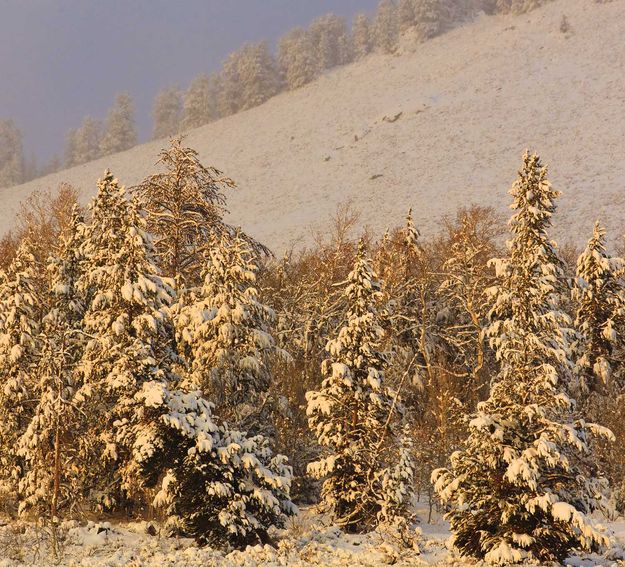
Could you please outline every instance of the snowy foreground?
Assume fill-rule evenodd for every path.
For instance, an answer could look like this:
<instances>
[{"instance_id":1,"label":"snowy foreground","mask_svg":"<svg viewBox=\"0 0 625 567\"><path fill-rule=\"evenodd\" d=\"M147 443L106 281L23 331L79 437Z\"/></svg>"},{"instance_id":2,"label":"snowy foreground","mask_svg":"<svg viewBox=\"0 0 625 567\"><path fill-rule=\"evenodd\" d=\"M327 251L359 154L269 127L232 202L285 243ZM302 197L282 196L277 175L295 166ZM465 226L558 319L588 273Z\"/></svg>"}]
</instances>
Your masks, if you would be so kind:
<instances>
[{"instance_id":1,"label":"snowy foreground","mask_svg":"<svg viewBox=\"0 0 625 567\"><path fill-rule=\"evenodd\" d=\"M62 529L64 540L60 545L59 559L55 561L50 552L50 534L44 530L22 524L6 524L0 527L0 567L60 565L70 567L189 567L324 566L377 566L381 565L414 566L448 566L479 565L474 561L460 558L447 545L449 534L446 523L438 519L434 524L423 524L418 530L417 549L402 548L389 534L344 535L324 517L305 509L289 523L287 529L273 532L278 547L256 546L227 554L208 548L198 548L192 540L149 535L147 522L127 523L66 523ZM625 565L621 548L625 541L625 521L608 523L608 529L614 538L614 548L603 557L593 556L571 557L565 564L573 567L610 566Z\"/></svg>"}]
</instances>

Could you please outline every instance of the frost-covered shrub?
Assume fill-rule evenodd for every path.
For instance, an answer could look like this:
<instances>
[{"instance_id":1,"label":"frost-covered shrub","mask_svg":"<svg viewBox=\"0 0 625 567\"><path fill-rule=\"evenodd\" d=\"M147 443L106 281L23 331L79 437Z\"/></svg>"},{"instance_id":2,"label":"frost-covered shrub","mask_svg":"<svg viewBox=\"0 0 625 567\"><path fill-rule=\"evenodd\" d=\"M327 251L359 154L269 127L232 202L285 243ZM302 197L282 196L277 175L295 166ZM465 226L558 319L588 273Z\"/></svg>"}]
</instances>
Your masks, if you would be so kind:
<instances>
[{"instance_id":1,"label":"frost-covered shrub","mask_svg":"<svg viewBox=\"0 0 625 567\"><path fill-rule=\"evenodd\" d=\"M160 488L153 503L164 508L170 527L177 532L196 539L199 543L229 549L267 541L269 527L283 527L287 518L297 512L289 497L292 472L283 455L273 455L266 439L260 435L251 437L239 431L230 430L226 424L217 425L213 418L211 404L202 397L200 392L185 392L178 390L169 390L165 384L158 382L148 382L136 399L145 409L145 428L137 438L134 449L134 457L144 477L146 486Z\"/></svg>"}]
</instances>

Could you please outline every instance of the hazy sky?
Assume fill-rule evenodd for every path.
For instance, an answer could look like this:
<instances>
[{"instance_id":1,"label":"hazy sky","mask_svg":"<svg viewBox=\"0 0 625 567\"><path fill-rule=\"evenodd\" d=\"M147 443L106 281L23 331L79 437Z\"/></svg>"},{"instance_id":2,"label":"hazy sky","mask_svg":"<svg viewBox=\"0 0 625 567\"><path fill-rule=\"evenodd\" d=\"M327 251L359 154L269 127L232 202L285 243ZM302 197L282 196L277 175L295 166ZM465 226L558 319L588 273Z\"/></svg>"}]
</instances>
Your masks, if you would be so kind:
<instances>
[{"instance_id":1,"label":"hazy sky","mask_svg":"<svg viewBox=\"0 0 625 567\"><path fill-rule=\"evenodd\" d=\"M378 0L0 0L0 118L13 118L23 133L26 153L34 152L42 161L57 153L62 156L67 129L78 126L86 114L103 119L117 92L127 91L134 97L141 140L150 135L152 98L161 87L174 84L184 88L196 74L217 69L227 54L245 42L266 39L273 41L293 26L307 24L315 17L330 11L351 18L357 11L373 11Z\"/></svg>"}]
</instances>

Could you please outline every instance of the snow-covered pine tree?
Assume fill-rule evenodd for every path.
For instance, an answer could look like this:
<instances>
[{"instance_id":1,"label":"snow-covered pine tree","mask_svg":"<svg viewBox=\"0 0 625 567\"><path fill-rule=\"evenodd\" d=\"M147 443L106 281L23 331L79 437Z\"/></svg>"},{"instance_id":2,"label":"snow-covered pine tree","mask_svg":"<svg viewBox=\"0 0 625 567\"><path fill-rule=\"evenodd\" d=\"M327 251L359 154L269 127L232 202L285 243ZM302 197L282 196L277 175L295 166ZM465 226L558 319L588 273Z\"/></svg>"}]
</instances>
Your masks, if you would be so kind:
<instances>
[{"instance_id":1,"label":"snow-covered pine tree","mask_svg":"<svg viewBox=\"0 0 625 567\"><path fill-rule=\"evenodd\" d=\"M174 138L169 148L161 151L159 162L166 171L148 177L132 189L146 215L148 230L154 239L154 253L163 275L175 279L179 290L186 285L190 287L200 284L203 265L203 252L213 238L219 239L223 236L234 236L236 230L223 221L227 191L236 187L234 182L217 169L203 165L199 160L197 152L191 148L183 146L181 138ZM270 254L269 250L247 235L240 234L258 254Z\"/></svg>"},{"instance_id":2,"label":"snow-covered pine tree","mask_svg":"<svg viewBox=\"0 0 625 567\"><path fill-rule=\"evenodd\" d=\"M406 426L401 435L397 455L396 464L389 467L382 477L381 493L382 497L378 520L381 523L403 531L408 527L409 522L414 516L413 507L415 499L414 487L415 483L415 465L413 453L413 444L410 432Z\"/></svg>"},{"instance_id":3,"label":"snow-covered pine tree","mask_svg":"<svg viewBox=\"0 0 625 567\"><path fill-rule=\"evenodd\" d=\"M487 400L479 404L476 414L469 424L470 434L463 448L451 456L451 468L435 470L432 477L439 496L454 507L447 515L456 546L463 555L471 555L500 565L527 560L543 562L563 560L572 548L595 549L607 544L608 538L595 525L588 515L602 506L601 493L606 487L603 479L595 476L588 442L593 434L611 436L609 431L574 417L574 401L567 395L572 373L569 320L558 304L563 279L562 266L556 250L547 233L555 207L554 200L558 195L546 178L547 173L538 156L526 153L521 171L511 190L515 213L510 222L511 238L508 243L508 258L494 262L499 283L493 290L495 299L489 333L500 364L500 371Z\"/></svg>"},{"instance_id":4,"label":"snow-covered pine tree","mask_svg":"<svg viewBox=\"0 0 625 567\"><path fill-rule=\"evenodd\" d=\"M77 151L77 137L78 129L73 128L68 131L66 136L64 154L64 166L67 168L72 167L79 164L78 160Z\"/></svg>"},{"instance_id":5,"label":"snow-covered pine tree","mask_svg":"<svg viewBox=\"0 0 625 567\"><path fill-rule=\"evenodd\" d=\"M21 131L17 128L12 120L0 120L0 187L9 187L23 182L24 170L24 157Z\"/></svg>"},{"instance_id":6,"label":"snow-covered pine tree","mask_svg":"<svg viewBox=\"0 0 625 567\"><path fill-rule=\"evenodd\" d=\"M266 41L262 42L245 44L240 50L239 68L238 73L241 83L241 110L245 110L259 105L280 92L282 88L282 83L277 63Z\"/></svg>"},{"instance_id":7,"label":"snow-covered pine tree","mask_svg":"<svg viewBox=\"0 0 625 567\"><path fill-rule=\"evenodd\" d=\"M309 426L326 452L326 456L308 466L309 475L324 479L322 494L323 505L332 512L334 521L346 531L363 531L374 527L378 522L384 486L389 487L382 481L388 473L388 448L393 447L395 439L394 428L398 410L394 394L384 385L384 372L387 365L387 356L380 349L383 334L377 309L380 298L380 285L367 257L361 240L353 268L347 279L344 295L348 309L345 322L334 339L328 341L327 348L330 358L323 363L324 378L320 390L307 392Z\"/></svg>"},{"instance_id":8,"label":"snow-covered pine tree","mask_svg":"<svg viewBox=\"0 0 625 567\"><path fill-rule=\"evenodd\" d=\"M223 63L222 68L219 73L219 88L217 102L220 116L229 116L238 112L243 108L242 85L241 75L239 74L241 54L240 50L229 54Z\"/></svg>"},{"instance_id":9,"label":"snow-covered pine tree","mask_svg":"<svg viewBox=\"0 0 625 567\"><path fill-rule=\"evenodd\" d=\"M87 116L84 119L80 127L75 134L73 152L73 164L82 164L97 159L100 155L101 123L91 117Z\"/></svg>"},{"instance_id":10,"label":"snow-covered pine tree","mask_svg":"<svg viewBox=\"0 0 625 567\"><path fill-rule=\"evenodd\" d=\"M418 38L422 41L429 39L438 35L443 32L449 18L449 13L446 9L444 0L413 0L414 20L414 27Z\"/></svg>"},{"instance_id":11,"label":"snow-covered pine tree","mask_svg":"<svg viewBox=\"0 0 625 567\"><path fill-rule=\"evenodd\" d=\"M311 37L307 30L300 27L295 27L280 39L278 46L278 62L288 89L293 90L303 86L313 80L317 76L318 70L317 62L315 58L314 47Z\"/></svg>"},{"instance_id":12,"label":"snow-covered pine tree","mask_svg":"<svg viewBox=\"0 0 625 567\"><path fill-rule=\"evenodd\" d=\"M356 15L352 27L352 40L354 56L357 59L362 59L372 51L372 37L371 24L366 14L361 13Z\"/></svg>"},{"instance_id":13,"label":"snow-covered pine tree","mask_svg":"<svg viewBox=\"0 0 625 567\"><path fill-rule=\"evenodd\" d=\"M399 24L399 28L402 33L406 31L415 25L415 0L399 0L397 7L397 15Z\"/></svg>"},{"instance_id":14,"label":"snow-covered pine tree","mask_svg":"<svg viewBox=\"0 0 625 567\"><path fill-rule=\"evenodd\" d=\"M268 529L273 526L283 527L288 517L298 512L289 498L292 472L284 456L273 454L266 439L260 435L251 436L229 429L226 424L217 425L212 414L212 406L198 391L171 390L162 382L152 381L144 384L137 398L146 411L145 421L151 422L151 427L137 437L133 450L133 460L140 465L140 471L147 487L160 489L154 500L155 506L164 508L170 530L194 538L200 543L227 549L240 548L268 541Z\"/></svg>"},{"instance_id":15,"label":"snow-covered pine tree","mask_svg":"<svg viewBox=\"0 0 625 567\"><path fill-rule=\"evenodd\" d=\"M622 363L625 352L625 346L621 330L625 322L625 293L623 277L624 261L620 258L612 257L606 252L605 231L598 222L594 226L593 235L578 259L572 294L573 304L576 315L575 319L576 339L573 344L573 350L579 384L578 395L586 416L610 428L616 436L616 447L620 447L624 438L623 419L623 388L625 380ZM625 466L623 452L614 449L611 443L599 442L596 446L599 460L605 469L611 482L613 500L617 511L622 513L625 508L625 486L623 482Z\"/></svg>"},{"instance_id":16,"label":"snow-covered pine tree","mask_svg":"<svg viewBox=\"0 0 625 567\"><path fill-rule=\"evenodd\" d=\"M273 310L261 303L255 286L257 269L251 250L243 239L237 234L234 239L224 238L216 242L207 252L203 285L199 287L181 310L176 322L178 342L190 367L189 382L200 389L217 405L219 415L234 423L258 430L257 419L261 405L260 395L268 390L271 382L270 355L282 353L276 347L269 330L275 317Z\"/></svg>"},{"instance_id":17,"label":"snow-covered pine tree","mask_svg":"<svg viewBox=\"0 0 625 567\"><path fill-rule=\"evenodd\" d=\"M195 128L208 123L217 118L216 98L217 94L216 83L215 77L201 74L193 80L184 95L183 102L183 111L182 126L184 130Z\"/></svg>"},{"instance_id":18,"label":"snow-covered pine tree","mask_svg":"<svg viewBox=\"0 0 625 567\"><path fill-rule=\"evenodd\" d=\"M126 93L117 95L113 106L109 112L106 121L103 136L100 145L101 154L105 156L129 149L137 144L137 135L134 117L134 108L132 98Z\"/></svg>"},{"instance_id":19,"label":"snow-covered pine tree","mask_svg":"<svg viewBox=\"0 0 625 567\"><path fill-rule=\"evenodd\" d=\"M593 235L577 261L576 276L572 293L574 305L576 309L575 328L578 334L573 345L573 350L578 369L581 396L586 397L589 392L602 392L615 391L611 382L613 370L621 365L613 358L623 346L623 340L619 332L625 322L625 291L622 278L623 260L609 256L605 248L605 229L597 222L594 227ZM621 371L620 381L624 377Z\"/></svg>"},{"instance_id":20,"label":"snow-covered pine tree","mask_svg":"<svg viewBox=\"0 0 625 567\"><path fill-rule=\"evenodd\" d=\"M105 498L120 490L128 492L134 489L134 464L129 457L134 438L141 433L141 415L137 414L135 396L145 382L151 380L174 382L178 379L171 369L178 362L173 346L173 328L168 313L174 294L171 281L161 277L154 262L152 248L144 220L139 213L136 202L127 200L124 187L107 171L98 184L98 193L90 206L91 223L87 225L82 253L85 259L78 285L78 290L86 296L87 302L83 323L84 332L88 338L78 368L82 385L76 396L84 400L83 409L89 417L88 435L96 451L100 453L100 487Z\"/></svg>"},{"instance_id":21,"label":"snow-covered pine tree","mask_svg":"<svg viewBox=\"0 0 625 567\"><path fill-rule=\"evenodd\" d=\"M0 285L0 480L6 484L15 488L22 473L22 461L17 452L18 440L25 431L33 412L33 372L37 364L40 346L39 335L43 298L39 296L35 282L37 270L29 239L25 238L20 245L15 256Z\"/></svg>"},{"instance_id":22,"label":"snow-covered pine tree","mask_svg":"<svg viewBox=\"0 0 625 567\"><path fill-rule=\"evenodd\" d=\"M193 286L201 281L202 251L213 236L222 234L225 228L222 218L225 213L226 191L235 187L234 182L214 168L202 165L195 150L183 146L181 138L175 138L170 147L161 151L159 162L166 170L148 177L133 189L138 198L142 208L146 213L148 229L154 238L154 252L160 268L165 275L175 279L179 287L186 284Z\"/></svg>"},{"instance_id":23,"label":"snow-covered pine tree","mask_svg":"<svg viewBox=\"0 0 625 567\"><path fill-rule=\"evenodd\" d=\"M179 133L182 119L182 99L180 91L177 87L168 87L158 92L154 100L153 109L153 118L154 122L153 133L153 139L167 138L175 135Z\"/></svg>"},{"instance_id":24,"label":"snow-covered pine tree","mask_svg":"<svg viewBox=\"0 0 625 567\"><path fill-rule=\"evenodd\" d=\"M79 499L83 492L79 480L84 475L80 468L88 465L82 459L82 414L74 398L78 385L75 372L84 340L81 330L84 303L77 289L81 263L81 247L84 230L83 220L75 209L71 223L62 242L60 255L51 258L48 267L50 274L50 309L43 319L38 340L40 345L37 364L33 369L34 381L32 391L34 406L32 418L19 441L18 452L25 462L25 471L19 482L20 511L38 510L42 516L57 517L61 507L69 507Z\"/></svg>"},{"instance_id":25,"label":"snow-covered pine tree","mask_svg":"<svg viewBox=\"0 0 625 567\"><path fill-rule=\"evenodd\" d=\"M344 19L334 14L326 14L315 19L308 28L308 32L310 36L313 47L318 68L322 71L340 65L349 63L353 58L353 53L351 48L347 26Z\"/></svg>"},{"instance_id":26,"label":"snow-covered pine tree","mask_svg":"<svg viewBox=\"0 0 625 567\"><path fill-rule=\"evenodd\" d=\"M221 115L225 116L260 105L281 90L281 82L278 67L272 55L266 42L247 43L227 57L220 74L218 104Z\"/></svg>"},{"instance_id":27,"label":"snow-covered pine tree","mask_svg":"<svg viewBox=\"0 0 625 567\"><path fill-rule=\"evenodd\" d=\"M377 10L374 23L373 32L374 44L377 49L385 53L392 53L397 48L399 37L399 25L397 12L397 8L392 0L380 0Z\"/></svg>"}]
</instances>

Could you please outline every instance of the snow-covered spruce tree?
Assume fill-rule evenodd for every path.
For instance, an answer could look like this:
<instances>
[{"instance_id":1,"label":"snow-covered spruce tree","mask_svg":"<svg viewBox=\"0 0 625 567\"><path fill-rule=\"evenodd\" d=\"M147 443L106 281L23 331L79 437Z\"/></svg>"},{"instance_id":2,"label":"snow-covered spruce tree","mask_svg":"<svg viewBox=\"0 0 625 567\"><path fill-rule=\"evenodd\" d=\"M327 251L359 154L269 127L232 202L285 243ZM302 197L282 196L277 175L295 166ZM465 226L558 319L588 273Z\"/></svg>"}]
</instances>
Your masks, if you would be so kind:
<instances>
[{"instance_id":1,"label":"snow-covered spruce tree","mask_svg":"<svg viewBox=\"0 0 625 567\"><path fill-rule=\"evenodd\" d=\"M159 162L166 171L148 177L132 190L146 214L148 230L154 239L154 251L159 267L164 275L175 279L179 289L186 285L190 287L200 284L203 265L203 251L213 239L228 235L234 236L236 230L223 221L226 199L225 192L235 187L235 183L220 171L212 167L205 166L200 162L197 152L191 148L183 146L181 138L174 138L169 148L161 151ZM257 253L269 254L268 249L246 235L240 234Z\"/></svg>"},{"instance_id":2,"label":"snow-covered spruce tree","mask_svg":"<svg viewBox=\"0 0 625 567\"><path fill-rule=\"evenodd\" d=\"M397 14L400 32L404 32L414 26L415 22L415 0L399 0L397 7Z\"/></svg>"},{"instance_id":3,"label":"snow-covered spruce tree","mask_svg":"<svg viewBox=\"0 0 625 567\"><path fill-rule=\"evenodd\" d=\"M263 303L272 306L277 315L272 332L278 346L288 351L289 359L272 357L273 384L269 392L269 401L278 403L273 405L271 417L277 433L276 440L278 449L287 455L294 468L294 493L309 503L317 499L317 482L306 473L307 464L319 456L319 448L315 436L309 428L305 410L306 404L305 393L318 388L322 380L321 363L327 356L325 346L343 322L346 309L340 282L344 282L353 264L358 244L350 238L349 229L354 223L354 210L342 205L338 210L331 230L325 242L301 255L286 254L280 262L266 264L259 270L258 285Z\"/></svg>"},{"instance_id":4,"label":"snow-covered spruce tree","mask_svg":"<svg viewBox=\"0 0 625 567\"><path fill-rule=\"evenodd\" d=\"M75 133L75 137L73 141L73 164L82 164L97 159L100 155L101 124L99 121L87 116L83 121L79 129Z\"/></svg>"},{"instance_id":5,"label":"snow-covered spruce tree","mask_svg":"<svg viewBox=\"0 0 625 567\"><path fill-rule=\"evenodd\" d=\"M134 107L132 99L127 92L117 95L113 106L108 114L105 125L102 139L100 145L101 154L105 156L132 148L137 142L137 134L134 117Z\"/></svg>"},{"instance_id":6,"label":"snow-covered spruce tree","mask_svg":"<svg viewBox=\"0 0 625 567\"><path fill-rule=\"evenodd\" d=\"M382 477L381 493L382 497L378 520L381 524L385 524L403 531L407 530L410 520L414 518L413 508L415 497L415 465L413 453L413 444L410 432L406 426L401 435L400 442L398 446L397 463L389 467Z\"/></svg>"},{"instance_id":7,"label":"snow-covered spruce tree","mask_svg":"<svg viewBox=\"0 0 625 567\"><path fill-rule=\"evenodd\" d=\"M438 35L443 32L445 27L448 23L449 13L446 9L445 2L441 0L413 0L414 26L418 38L422 41L429 39Z\"/></svg>"},{"instance_id":8,"label":"snow-covered spruce tree","mask_svg":"<svg viewBox=\"0 0 625 567\"><path fill-rule=\"evenodd\" d=\"M77 135L78 129L72 128L67 132L66 137L64 152L64 167L69 168L79 164L77 154Z\"/></svg>"},{"instance_id":9,"label":"snow-covered spruce tree","mask_svg":"<svg viewBox=\"0 0 625 567\"><path fill-rule=\"evenodd\" d=\"M9 187L23 182L24 170L24 158L21 131L17 128L12 120L0 120L0 187Z\"/></svg>"},{"instance_id":10,"label":"snow-covered spruce tree","mask_svg":"<svg viewBox=\"0 0 625 567\"><path fill-rule=\"evenodd\" d=\"M181 93L177 87L168 87L158 92L154 100L153 109L153 118L154 122L153 133L153 139L157 139L170 137L179 133L182 119L182 113L183 109Z\"/></svg>"},{"instance_id":11,"label":"snow-covered spruce tree","mask_svg":"<svg viewBox=\"0 0 625 567\"><path fill-rule=\"evenodd\" d=\"M318 71L318 66L315 57L314 46L310 35L306 29L299 27L295 27L280 39L278 46L278 62L287 87L290 91L303 86L316 78Z\"/></svg>"},{"instance_id":12,"label":"snow-covered spruce tree","mask_svg":"<svg viewBox=\"0 0 625 567\"><path fill-rule=\"evenodd\" d=\"M491 315L493 321L489 333L500 364L500 371L487 400L479 404L476 414L469 424L470 433L463 449L451 455L451 468L434 470L432 478L440 498L453 506L447 517L451 524L455 545L463 555L470 555L500 564L531 560L542 562L563 560L571 549L595 549L607 544L608 538L594 524L588 514L602 506L601 493L606 488L604 479L595 476L588 444L592 434L611 436L610 431L574 418L575 402L568 395L572 372L569 319L558 306L559 292L563 282L562 265L547 233L555 207L554 200L559 194L546 179L547 171L537 156L525 153L523 166L511 190L515 213L510 222L512 237L508 243L509 258L495 261L498 283L494 288L495 303Z\"/></svg>"},{"instance_id":13,"label":"snow-covered spruce tree","mask_svg":"<svg viewBox=\"0 0 625 567\"><path fill-rule=\"evenodd\" d=\"M237 234L234 239L224 238L216 242L207 252L203 284L193 294L192 298L181 310L176 322L178 342L190 367L189 380L196 387L200 388L217 407L219 415L239 425L258 430L257 420L262 403L259 396L268 390L271 382L271 372L269 366L269 356L281 352L275 345L269 330L275 317L273 310L261 303L255 286L257 270L251 250L243 239Z\"/></svg>"},{"instance_id":14,"label":"snow-covered spruce tree","mask_svg":"<svg viewBox=\"0 0 625 567\"><path fill-rule=\"evenodd\" d=\"M177 360L172 343L173 330L167 309L174 299L170 281L161 277L154 262L151 244L135 201L127 201L124 187L107 171L98 184L98 193L90 206L92 218L86 229L82 253L85 259L78 285L78 290L86 296L87 302L82 328L88 339L78 366L81 387L76 397L83 400L83 410L89 417L88 435L100 462L98 480L104 503L114 503L108 498L119 491L132 492L135 477L129 451L141 426L134 399L144 382L151 380L170 382L178 380L171 370Z\"/></svg>"},{"instance_id":15,"label":"snow-covered spruce tree","mask_svg":"<svg viewBox=\"0 0 625 567\"><path fill-rule=\"evenodd\" d=\"M198 127L208 123L217 118L216 97L216 82L215 77L202 74L194 79L185 93L183 99L183 110L182 127L186 130Z\"/></svg>"},{"instance_id":16,"label":"snow-covered spruce tree","mask_svg":"<svg viewBox=\"0 0 625 567\"><path fill-rule=\"evenodd\" d=\"M378 251L378 262L384 285L383 290L389 309L389 326L392 344L395 351L395 358L388 374L391 379L403 375L405 371L409 371L413 385L418 392L416 396L411 396L411 391L405 392L412 402L419 404L423 401L423 388L432 388L435 392L440 390L437 359L441 343L436 298L438 283L435 275L437 271L432 255L428 254L420 242L420 234L414 223L411 210L409 211L405 226L380 244Z\"/></svg>"},{"instance_id":17,"label":"snow-covered spruce tree","mask_svg":"<svg viewBox=\"0 0 625 567\"><path fill-rule=\"evenodd\" d=\"M378 6L374 22L373 31L374 44L377 49L385 53L393 53L397 47L399 38L399 25L397 12L397 8L392 0L381 0Z\"/></svg>"},{"instance_id":18,"label":"snow-covered spruce tree","mask_svg":"<svg viewBox=\"0 0 625 567\"><path fill-rule=\"evenodd\" d=\"M371 24L366 14L361 13L356 15L352 27L352 47L355 59L361 59L368 55L372 50L372 37Z\"/></svg>"},{"instance_id":19,"label":"snow-covered spruce tree","mask_svg":"<svg viewBox=\"0 0 625 567\"><path fill-rule=\"evenodd\" d=\"M577 333L573 348L579 382L578 393L585 415L610 428L615 434L617 447L621 447L624 436L623 421L623 389L625 378L622 364L625 347L621 330L625 322L625 292L623 278L623 259L608 256L605 245L605 230L596 222L592 237L578 259L572 294L573 304L576 313L575 326ZM623 452L613 447L611 443L599 442L596 447L599 460L605 469L611 483L613 501L618 512L622 513L625 508L625 493L623 481L625 465Z\"/></svg>"},{"instance_id":20,"label":"snow-covered spruce tree","mask_svg":"<svg viewBox=\"0 0 625 567\"><path fill-rule=\"evenodd\" d=\"M23 458L25 471L19 483L20 511L38 510L40 514L54 518L63 507L68 508L80 498L82 491L79 480L82 476L81 467L86 465L81 459L83 421L79 406L74 397L79 385L76 379L76 367L84 340L81 330L84 303L77 289L81 263L81 248L84 226L81 216L75 211L58 256L51 258L48 267L50 274L50 309L43 319L38 339L39 345L38 361L32 372L34 381L32 389L34 404L33 413L25 432L19 440L18 453Z\"/></svg>"},{"instance_id":21,"label":"snow-covered spruce tree","mask_svg":"<svg viewBox=\"0 0 625 567\"><path fill-rule=\"evenodd\" d=\"M578 334L573 346L580 382L580 395L584 397L590 392L603 392L614 391L611 381L613 370L620 365L614 358L618 350L622 350L623 340L619 332L625 322L625 291L622 278L619 273L623 268L623 261L618 258L612 258L608 256L605 245L605 231L598 222L594 225L593 235L577 262L576 276L572 293L574 305L576 309L575 328ZM619 378L623 378L621 370Z\"/></svg>"},{"instance_id":22,"label":"snow-covered spruce tree","mask_svg":"<svg viewBox=\"0 0 625 567\"><path fill-rule=\"evenodd\" d=\"M315 19L308 28L308 32L310 36L314 51L317 64L320 71L326 70L336 66L346 64L353 60L353 56L347 26L344 19L334 14L326 14Z\"/></svg>"},{"instance_id":23,"label":"snow-covered spruce tree","mask_svg":"<svg viewBox=\"0 0 625 567\"><path fill-rule=\"evenodd\" d=\"M268 542L268 529L272 526L283 527L287 518L298 511L289 498L292 472L283 455L273 455L266 438L259 436L247 436L224 425L217 425L212 414L212 405L197 391L171 390L163 382L146 382L136 398L145 409L144 420L152 425L136 438L133 450L133 460L138 463L146 486L160 489L154 500L155 506L164 508L170 530L194 538L200 543L227 549Z\"/></svg>"},{"instance_id":24,"label":"snow-covered spruce tree","mask_svg":"<svg viewBox=\"0 0 625 567\"><path fill-rule=\"evenodd\" d=\"M309 425L327 456L308 465L309 475L323 479L322 502L332 513L335 522L347 531L364 531L375 526L379 520L378 514L384 501L383 490L390 485L383 480L388 476L389 450L396 442L394 428L397 416L396 398L384 383L384 372L387 365L387 356L379 350L383 333L379 323L377 307L380 297L380 285L367 257L361 240L353 269L348 278L344 294L348 308L346 321L339 331L337 337L327 343L330 358L323 363L324 378L320 390L307 392Z\"/></svg>"},{"instance_id":25,"label":"snow-covered spruce tree","mask_svg":"<svg viewBox=\"0 0 625 567\"><path fill-rule=\"evenodd\" d=\"M37 292L35 259L31 251L31 242L26 238L19 247L15 257L6 274L2 274L0 286L0 480L7 485L15 488L23 470L22 461L17 452L18 440L25 431L32 414L33 406L33 372L37 364L40 346L39 339L42 299Z\"/></svg>"},{"instance_id":26,"label":"snow-covered spruce tree","mask_svg":"<svg viewBox=\"0 0 625 567\"><path fill-rule=\"evenodd\" d=\"M279 93L283 89L278 65L266 41L246 44L240 50L241 58L239 62L240 67L238 73L241 81L242 93L242 105L241 110L252 108L259 105Z\"/></svg>"},{"instance_id":27,"label":"snow-covered spruce tree","mask_svg":"<svg viewBox=\"0 0 625 567\"><path fill-rule=\"evenodd\" d=\"M281 87L278 68L266 42L246 43L239 49L229 55L224 63L220 75L218 103L221 115L225 116L260 105L280 91Z\"/></svg>"}]
</instances>

